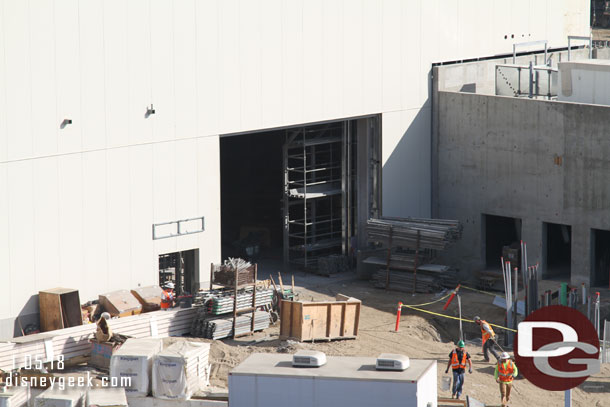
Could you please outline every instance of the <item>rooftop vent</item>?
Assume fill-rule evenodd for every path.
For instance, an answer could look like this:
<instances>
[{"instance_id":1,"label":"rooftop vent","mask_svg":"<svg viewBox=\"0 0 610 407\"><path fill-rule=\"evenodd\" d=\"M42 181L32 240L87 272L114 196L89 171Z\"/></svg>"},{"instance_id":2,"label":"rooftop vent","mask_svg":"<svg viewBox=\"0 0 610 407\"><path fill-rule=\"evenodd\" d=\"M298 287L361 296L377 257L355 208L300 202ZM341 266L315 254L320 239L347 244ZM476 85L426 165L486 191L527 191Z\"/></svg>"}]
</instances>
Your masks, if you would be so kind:
<instances>
[{"instance_id":1,"label":"rooftop vent","mask_svg":"<svg viewBox=\"0 0 610 407\"><path fill-rule=\"evenodd\" d=\"M303 350L298 352L293 355L292 366L295 367L318 367L322 366L326 364L326 356L323 352L306 350Z\"/></svg>"},{"instance_id":2,"label":"rooftop vent","mask_svg":"<svg viewBox=\"0 0 610 407\"><path fill-rule=\"evenodd\" d=\"M386 353L379 355L376 361L376 369L379 370L402 371L406 370L410 365L409 359L406 355Z\"/></svg>"}]
</instances>

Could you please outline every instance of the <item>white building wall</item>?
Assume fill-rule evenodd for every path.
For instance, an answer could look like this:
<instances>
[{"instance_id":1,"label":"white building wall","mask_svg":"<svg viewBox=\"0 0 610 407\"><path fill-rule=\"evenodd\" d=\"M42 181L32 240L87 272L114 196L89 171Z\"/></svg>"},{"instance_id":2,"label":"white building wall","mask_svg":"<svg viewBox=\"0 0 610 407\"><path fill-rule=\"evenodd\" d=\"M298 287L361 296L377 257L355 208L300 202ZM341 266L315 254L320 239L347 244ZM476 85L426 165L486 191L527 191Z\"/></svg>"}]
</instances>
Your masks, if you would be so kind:
<instances>
[{"instance_id":1,"label":"white building wall","mask_svg":"<svg viewBox=\"0 0 610 407\"><path fill-rule=\"evenodd\" d=\"M386 215L430 215L430 128L429 75L431 63L511 52L514 41L548 39L551 47L565 46L567 34L588 34L589 8L588 0L381 0L61 0L0 0L0 277L11 284L0 302L0 319L36 312L36 291L54 286L79 287L83 302L103 291L156 282L156 255L176 250L200 248L201 280L206 281L208 262L220 260L218 135L378 113L383 115L383 210ZM152 242L152 223L205 215L205 233ZM145 119L146 106L154 104L156 114ZM61 129L59 124L68 117L74 122Z\"/></svg>"}]
</instances>

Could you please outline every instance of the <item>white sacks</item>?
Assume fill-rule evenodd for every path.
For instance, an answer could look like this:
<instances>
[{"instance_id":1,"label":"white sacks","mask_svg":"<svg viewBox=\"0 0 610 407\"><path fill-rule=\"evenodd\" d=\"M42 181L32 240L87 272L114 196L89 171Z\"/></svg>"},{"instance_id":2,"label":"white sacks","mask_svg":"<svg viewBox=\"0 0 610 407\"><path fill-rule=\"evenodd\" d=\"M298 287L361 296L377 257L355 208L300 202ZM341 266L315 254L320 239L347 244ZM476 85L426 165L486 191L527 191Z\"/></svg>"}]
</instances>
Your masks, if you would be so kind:
<instances>
[{"instance_id":1,"label":"white sacks","mask_svg":"<svg viewBox=\"0 0 610 407\"><path fill-rule=\"evenodd\" d=\"M152 364L154 356L162 350L163 344L161 339L155 338L141 338L143 339L130 338L117 350L113 353L110 363L110 376L113 384L116 382L119 387L124 387L127 396L147 396L150 391L150 378L152 371Z\"/></svg>"},{"instance_id":2,"label":"white sacks","mask_svg":"<svg viewBox=\"0 0 610 407\"><path fill-rule=\"evenodd\" d=\"M87 407L127 407L128 405L125 390L124 388L106 387L102 388L92 388L87 391Z\"/></svg>"},{"instance_id":3,"label":"white sacks","mask_svg":"<svg viewBox=\"0 0 610 407\"><path fill-rule=\"evenodd\" d=\"M7 387L3 393L0 393L0 407L20 407L28 403L30 396L30 390L29 386L21 386Z\"/></svg>"},{"instance_id":4,"label":"white sacks","mask_svg":"<svg viewBox=\"0 0 610 407\"><path fill-rule=\"evenodd\" d=\"M152 380L153 396L157 398L173 400L186 400L190 398L193 393L209 384L209 367L208 360L210 343L180 341L173 344L158 354L155 358L153 366L153 378Z\"/></svg>"},{"instance_id":5,"label":"white sacks","mask_svg":"<svg viewBox=\"0 0 610 407\"><path fill-rule=\"evenodd\" d=\"M43 392L34 399L34 407L81 407L83 399L84 392L73 388L69 389L61 390L54 388L49 388Z\"/></svg>"}]
</instances>

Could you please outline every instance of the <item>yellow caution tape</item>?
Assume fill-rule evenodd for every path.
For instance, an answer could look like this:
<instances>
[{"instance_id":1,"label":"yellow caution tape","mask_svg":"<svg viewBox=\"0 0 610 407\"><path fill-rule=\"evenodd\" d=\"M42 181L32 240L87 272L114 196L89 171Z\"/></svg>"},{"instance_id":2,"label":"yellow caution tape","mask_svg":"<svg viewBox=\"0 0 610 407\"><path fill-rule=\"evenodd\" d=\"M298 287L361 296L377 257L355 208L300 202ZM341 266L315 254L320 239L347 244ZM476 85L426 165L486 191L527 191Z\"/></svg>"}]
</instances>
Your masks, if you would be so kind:
<instances>
[{"instance_id":1,"label":"yellow caution tape","mask_svg":"<svg viewBox=\"0 0 610 407\"><path fill-rule=\"evenodd\" d=\"M410 304L408 305L401 302L402 306L413 307L425 306L437 303L449 297L453 292L451 292L443 297L431 302L420 304Z\"/></svg>"},{"instance_id":2,"label":"yellow caution tape","mask_svg":"<svg viewBox=\"0 0 610 407\"><path fill-rule=\"evenodd\" d=\"M495 294L493 293L480 290L462 285L461 284L460 288L463 288L480 293L492 296L498 296L504 298L504 296Z\"/></svg>"},{"instance_id":3,"label":"yellow caution tape","mask_svg":"<svg viewBox=\"0 0 610 407\"><path fill-rule=\"evenodd\" d=\"M414 306L403 304L403 306L412 309L422 312L438 316L456 320L460 320L460 318L442 314L426 310L421 309ZM488 322L491 326L502 329L514 332L517 332L517 330L501 326L494 324ZM467 322L474 323L474 320L467 319L461 318L461 320Z\"/></svg>"}]
</instances>

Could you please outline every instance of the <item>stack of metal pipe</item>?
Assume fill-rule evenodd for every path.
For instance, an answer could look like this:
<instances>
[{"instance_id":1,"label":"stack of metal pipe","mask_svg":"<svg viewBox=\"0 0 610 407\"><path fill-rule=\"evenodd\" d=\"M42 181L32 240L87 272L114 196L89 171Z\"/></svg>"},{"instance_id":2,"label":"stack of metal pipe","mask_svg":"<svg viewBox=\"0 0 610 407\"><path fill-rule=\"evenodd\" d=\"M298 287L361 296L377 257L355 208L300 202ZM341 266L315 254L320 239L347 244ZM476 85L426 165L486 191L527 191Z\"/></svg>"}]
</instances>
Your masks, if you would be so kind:
<instances>
[{"instance_id":1,"label":"stack of metal pipe","mask_svg":"<svg viewBox=\"0 0 610 407\"><path fill-rule=\"evenodd\" d=\"M369 219L367 223L367 230L368 240L372 242L378 242L388 246L437 250L443 250L453 243L461 238L463 227L459 221L451 220L407 218L384 218L380 219Z\"/></svg>"},{"instance_id":2,"label":"stack of metal pipe","mask_svg":"<svg viewBox=\"0 0 610 407\"><path fill-rule=\"evenodd\" d=\"M217 317L209 316L199 321L191 332L192 336L207 338L216 340L234 336L233 333L233 317ZM250 314L244 314L236 318L235 322L236 330L235 335L239 335L245 333L250 332L252 315ZM263 330L269 327L270 320L270 316L269 312L263 311L256 311L254 319L254 331L258 331Z\"/></svg>"},{"instance_id":3,"label":"stack of metal pipe","mask_svg":"<svg viewBox=\"0 0 610 407\"><path fill-rule=\"evenodd\" d=\"M207 313L214 315L219 315L233 311L234 303L234 295L231 293L225 293L225 295L210 297L206 304ZM271 304L273 296L273 289L256 289L256 306L263 306ZM248 290L237 294L237 309L246 308L252 306L252 291Z\"/></svg>"}]
</instances>

